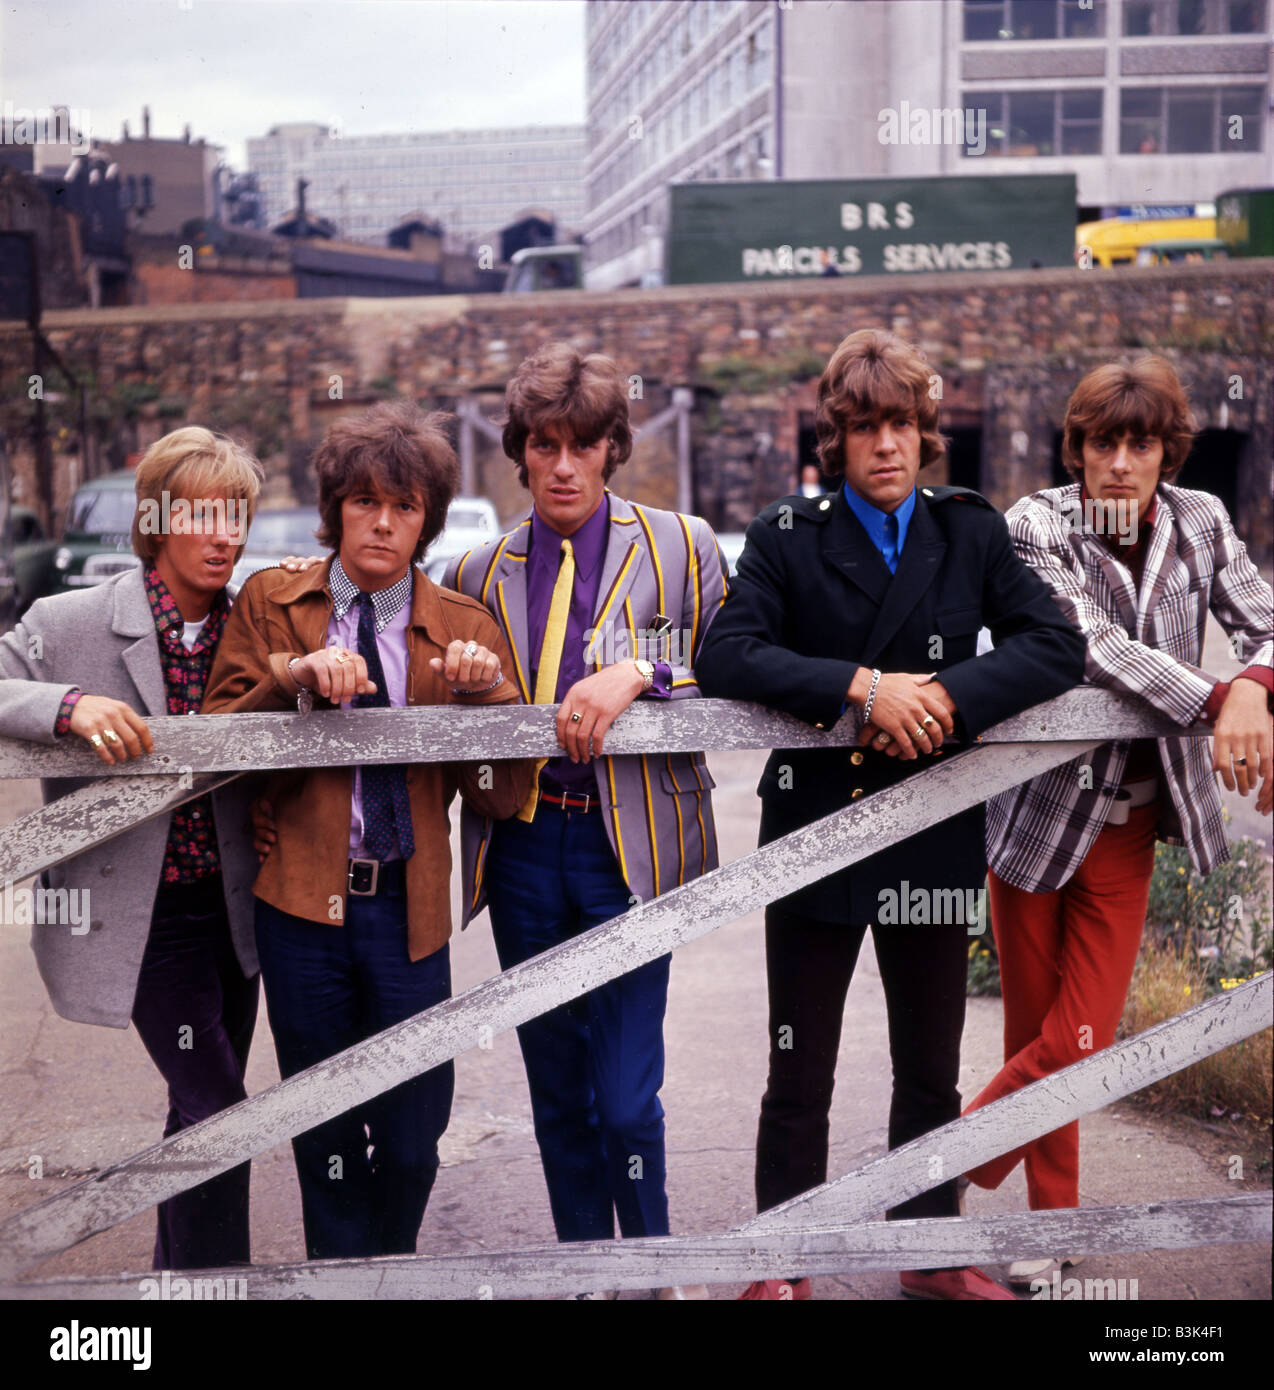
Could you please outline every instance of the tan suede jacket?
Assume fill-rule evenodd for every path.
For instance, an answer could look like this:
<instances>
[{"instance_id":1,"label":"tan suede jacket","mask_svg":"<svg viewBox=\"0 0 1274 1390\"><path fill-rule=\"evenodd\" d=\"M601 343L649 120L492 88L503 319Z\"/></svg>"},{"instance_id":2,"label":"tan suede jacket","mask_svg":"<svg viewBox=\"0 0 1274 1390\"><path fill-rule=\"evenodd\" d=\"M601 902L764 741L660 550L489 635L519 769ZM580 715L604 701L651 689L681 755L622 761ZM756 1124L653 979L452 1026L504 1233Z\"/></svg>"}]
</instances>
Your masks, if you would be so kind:
<instances>
[{"instance_id":1,"label":"tan suede jacket","mask_svg":"<svg viewBox=\"0 0 1274 1390\"><path fill-rule=\"evenodd\" d=\"M299 688L286 671L288 661L323 647L333 604L328 580L331 560L297 575L271 568L247 580L233 605L216 658L202 709L206 714L294 709ZM273 806L278 839L255 880L254 895L282 911L323 924L344 922L352 785L351 767L291 770L270 776L263 789ZM434 953L451 935L449 822L446 810L458 789L479 814L501 819L511 816L528 796L536 773L533 760L507 760L490 763L491 775L484 778L477 763L420 763L407 766L407 780L416 848L407 865L408 945L412 961ZM474 640L497 654L506 673L513 669L507 646L490 612L475 600L439 588L418 569L414 573L408 641L407 704L494 704L519 702L516 684L508 678L490 693L457 697L428 664L455 639ZM322 718L326 703L316 696L312 718Z\"/></svg>"}]
</instances>

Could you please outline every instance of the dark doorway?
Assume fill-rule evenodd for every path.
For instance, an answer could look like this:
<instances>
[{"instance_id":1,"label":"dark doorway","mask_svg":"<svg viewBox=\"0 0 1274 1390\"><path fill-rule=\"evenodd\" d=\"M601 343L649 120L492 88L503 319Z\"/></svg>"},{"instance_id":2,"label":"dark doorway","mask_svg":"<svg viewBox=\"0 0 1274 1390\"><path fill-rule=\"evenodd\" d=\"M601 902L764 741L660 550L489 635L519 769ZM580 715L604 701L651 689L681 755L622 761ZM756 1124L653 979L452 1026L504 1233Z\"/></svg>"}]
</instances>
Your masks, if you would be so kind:
<instances>
[{"instance_id":1,"label":"dark doorway","mask_svg":"<svg viewBox=\"0 0 1274 1390\"><path fill-rule=\"evenodd\" d=\"M1053 436L1051 463L1051 480L1046 486L1057 488L1078 481L1063 464L1062 455L1063 431L1054 429Z\"/></svg>"},{"instance_id":2,"label":"dark doorway","mask_svg":"<svg viewBox=\"0 0 1274 1390\"><path fill-rule=\"evenodd\" d=\"M1239 466L1248 435L1238 431L1209 428L1199 432L1183 467L1175 482L1177 486L1209 492L1220 498L1231 518L1238 516L1238 482Z\"/></svg>"},{"instance_id":3,"label":"dark doorway","mask_svg":"<svg viewBox=\"0 0 1274 1390\"><path fill-rule=\"evenodd\" d=\"M831 490L836 486L837 480L824 474L817 453L817 437L813 413L801 410L798 414L797 445L797 456L792 486L794 491L798 491L804 479L804 471L807 466L819 469L819 483L825 492Z\"/></svg>"},{"instance_id":4,"label":"dark doorway","mask_svg":"<svg viewBox=\"0 0 1274 1390\"><path fill-rule=\"evenodd\" d=\"M978 426L961 426L945 429L948 440L948 478L950 485L964 487L976 491L981 491L982 428Z\"/></svg>"}]
</instances>

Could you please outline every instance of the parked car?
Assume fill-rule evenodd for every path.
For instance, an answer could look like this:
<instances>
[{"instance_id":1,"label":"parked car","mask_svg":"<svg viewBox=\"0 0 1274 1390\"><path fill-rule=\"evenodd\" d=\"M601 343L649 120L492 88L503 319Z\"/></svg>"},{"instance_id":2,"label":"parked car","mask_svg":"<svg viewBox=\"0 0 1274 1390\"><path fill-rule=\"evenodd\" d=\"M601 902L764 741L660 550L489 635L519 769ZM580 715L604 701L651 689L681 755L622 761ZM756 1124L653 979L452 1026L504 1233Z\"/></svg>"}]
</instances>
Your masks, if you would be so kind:
<instances>
[{"instance_id":1,"label":"parked car","mask_svg":"<svg viewBox=\"0 0 1274 1390\"><path fill-rule=\"evenodd\" d=\"M135 476L132 470L123 469L86 482L77 490L69 509L62 539L53 559L59 588L69 590L93 585L139 563L131 548L131 527L136 508Z\"/></svg>"},{"instance_id":2,"label":"parked car","mask_svg":"<svg viewBox=\"0 0 1274 1390\"><path fill-rule=\"evenodd\" d=\"M488 499L480 497L457 497L451 502L443 531L435 540L420 564L432 580L439 582L450 560L496 537L501 532L495 506Z\"/></svg>"},{"instance_id":3,"label":"parked car","mask_svg":"<svg viewBox=\"0 0 1274 1390\"><path fill-rule=\"evenodd\" d=\"M745 532L719 532L715 535L728 563L730 576L733 577L737 572L738 561L745 542Z\"/></svg>"},{"instance_id":4,"label":"parked car","mask_svg":"<svg viewBox=\"0 0 1274 1390\"><path fill-rule=\"evenodd\" d=\"M234 568L230 582L231 589L237 591L250 575L260 570L276 566L287 555L308 556L321 550L315 534L320 524L319 512L313 507L265 509L256 513L250 526L244 551Z\"/></svg>"},{"instance_id":5,"label":"parked car","mask_svg":"<svg viewBox=\"0 0 1274 1390\"><path fill-rule=\"evenodd\" d=\"M47 537L38 513L26 506L13 506L4 522L13 573L16 613L19 617L35 599L55 592L58 587L58 574L54 562L58 547L56 542Z\"/></svg>"}]
</instances>

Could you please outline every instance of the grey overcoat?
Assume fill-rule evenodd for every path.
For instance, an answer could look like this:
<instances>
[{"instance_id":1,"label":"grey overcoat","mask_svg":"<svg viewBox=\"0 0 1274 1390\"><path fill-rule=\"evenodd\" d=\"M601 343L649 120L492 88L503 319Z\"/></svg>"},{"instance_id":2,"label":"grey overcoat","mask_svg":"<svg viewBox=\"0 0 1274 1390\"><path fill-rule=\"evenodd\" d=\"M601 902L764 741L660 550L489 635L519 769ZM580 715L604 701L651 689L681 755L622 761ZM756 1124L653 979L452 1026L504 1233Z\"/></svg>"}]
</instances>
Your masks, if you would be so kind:
<instances>
[{"instance_id":1,"label":"grey overcoat","mask_svg":"<svg viewBox=\"0 0 1274 1390\"><path fill-rule=\"evenodd\" d=\"M167 714L158 637L139 566L90 588L37 600L14 629L0 637L0 736L53 744L55 719L63 696L72 688L125 701L145 717ZM56 1012L67 1019L121 1028L128 1026L163 863L171 814L143 823L45 872L47 887L88 890L88 931L72 932L70 925L34 925L31 936L38 967ZM247 977L258 972L253 926L252 884L258 871L248 817L249 787L242 778L212 795L229 922L239 963ZM94 779L55 779L41 783L47 803Z\"/></svg>"}]
</instances>

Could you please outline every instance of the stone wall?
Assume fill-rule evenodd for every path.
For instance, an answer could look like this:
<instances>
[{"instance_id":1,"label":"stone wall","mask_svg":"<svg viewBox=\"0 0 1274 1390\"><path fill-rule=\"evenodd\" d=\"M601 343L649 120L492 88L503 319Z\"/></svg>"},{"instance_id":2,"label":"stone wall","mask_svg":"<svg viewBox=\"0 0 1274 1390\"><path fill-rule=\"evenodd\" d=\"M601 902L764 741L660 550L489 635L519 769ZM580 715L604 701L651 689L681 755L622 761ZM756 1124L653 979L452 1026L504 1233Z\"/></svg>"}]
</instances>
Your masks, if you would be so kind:
<instances>
[{"instance_id":1,"label":"stone wall","mask_svg":"<svg viewBox=\"0 0 1274 1390\"><path fill-rule=\"evenodd\" d=\"M139 448L173 425L190 421L232 431L260 451L281 491L292 468L301 478L307 451L332 415L398 393L444 409L472 395L496 418L504 382L520 360L546 339L564 336L586 351L606 351L633 380L633 420L638 426L668 403L672 386L692 386L697 394L693 436L695 507L722 529L740 529L765 502L790 490L812 418L814 383L822 364L845 333L870 325L889 328L916 343L942 378L944 426L981 428L980 487L1001 506L1050 480L1054 440L1069 393L1085 370L1103 361L1157 350L1172 359L1186 383L1202 428L1238 431L1245 438L1239 468L1240 526L1257 555L1268 564L1272 545L1268 480L1274 445L1274 261L1233 262L1178 267L1032 271L682 287L638 291L384 300L333 300L131 308L50 313L45 328L63 359L92 382L103 446ZM16 325L0 325L0 418L22 465L27 337ZM668 435L643 441L614 486L659 505L675 500L675 455ZM506 517L525 504L508 461L485 441L477 448L477 480ZM71 427L64 447L76 448L77 430Z\"/></svg>"}]
</instances>

